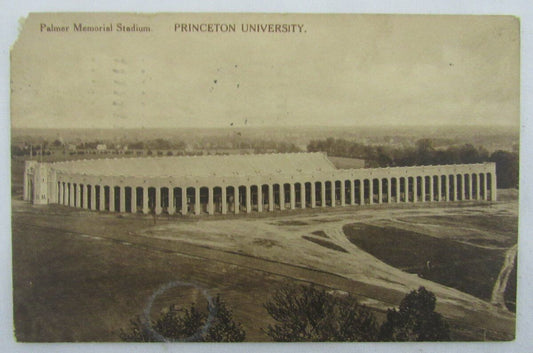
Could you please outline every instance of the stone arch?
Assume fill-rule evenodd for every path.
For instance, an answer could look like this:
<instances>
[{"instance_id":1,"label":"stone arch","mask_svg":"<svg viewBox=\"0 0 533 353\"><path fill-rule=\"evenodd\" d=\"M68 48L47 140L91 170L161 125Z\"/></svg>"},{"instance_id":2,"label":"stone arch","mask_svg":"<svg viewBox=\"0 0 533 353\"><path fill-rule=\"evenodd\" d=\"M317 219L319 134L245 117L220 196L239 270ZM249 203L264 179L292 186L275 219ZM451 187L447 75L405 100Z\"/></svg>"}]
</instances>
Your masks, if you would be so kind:
<instances>
[{"instance_id":1,"label":"stone arch","mask_svg":"<svg viewBox=\"0 0 533 353\"><path fill-rule=\"evenodd\" d=\"M463 178L462 174L459 174L455 175L456 188L455 189L455 196L456 194L455 200L459 200L460 201L464 200L464 194L463 190L464 186L463 182Z\"/></svg>"},{"instance_id":2,"label":"stone arch","mask_svg":"<svg viewBox=\"0 0 533 353\"><path fill-rule=\"evenodd\" d=\"M390 178L391 188L390 201L391 203L393 199L395 202L399 202L398 197L398 191L399 187L398 182L398 178L396 177L392 177Z\"/></svg>"},{"instance_id":3,"label":"stone arch","mask_svg":"<svg viewBox=\"0 0 533 353\"><path fill-rule=\"evenodd\" d=\"M148 207L149 213L155 213L156 211L157 195L157 191L156 187L148 187L147 192L148 190Z\"/></svg>"},{"instance_id":4,"label":"stone arch","mask_svg":"<svg viewBox=\"0 0 533 353\"><path fill-rule=\"evenodd\" d=\"M238 188L239 197L238 198L237 203L239 211L247 211L246 199L247 197L247 189L245 185L240 185Z\"/></svg>"},{"instance_id":5,"label":"stone arch","mask_svg":"<svg viewBox=\"0 0 533 353\"><path fill-rule=\"evenodd\" d=\"M359 179L355 179L357 180L353 180L354 184L354 194L355 204L362 205L364 204L364 183Z\"/></svg>"},{"instance_id":6,"label":"stone arch","mask_svg":"<svg viewBox=\"0 0 533 353\"><path fill-rule=\"evenodd\" d=\"M304 186L305 206L308 207L312 207L316 206L312 204L312 200L314 199L312 195L312 183L310 182L305 182Z\"/></svg>"},{"instance_id":7,"label":"stone arch","mask_svg":"<svg viewBox=\"0 0 533 353\"><path fill-rule=\"evenodd\" d=\"M425 184L422 183L425 183L424 177L420 176L416 176L415 178L416 182L416 192L414 196L415 196L416 201L424 201L425 197Z\"/></svg>"},{"instance_id":8,"label":"stone arch","mask_svg":"<svg viewBox=\"0 0 533 353\"><path fill-rule=\"evenodd\" d=\"M144 198L143 187L135 187L133 191L134 191L136 195L136 199L132 210L133 213L137 213L139 210L140 209L142 210L144 202Z\"/></svg>"},{"instance_id":9,"label":"stone arch","mask_svg":"<svg viewBox=\"0 0 533 353\"><path fill-rule=\"evenodd\" d=\"M448 175L448 180L449 186L447 194L447 199L450 201L455 201L456 199L456 179L454 175Z\"/></svg>"},{"instance_id":10,"label":"stone arch","mask_svg":"<svg viewBox=\"0 0 533 353\"><path fill-rule=\"evenodd\" d=\"M323 183L319 181L318 181L316 182L315 183L315 198L316 206L320 206L321 207L325 206L324 200L322 199Z\"/></svg>"},{"instance_id":11,"label":"stone arch","mask_svg":"<svg viewBox=\"0 0 533 353\"><path fill-rule=\"evenodd\" d=\"M270 199L270 195L269 188L272 187L267 184L262 184L261 187L262 198L263 206L263 210L264 210L268 209L270 212L270 203L273 201Z\"/></svg>"},{"instance_id":12,"label":"stone arch","mask_svg":"<svg viewBox=\"0 0 533 353\"><path fill-rule=\"evenodd\" d=\"M212 188L213 196L213 213L218 214L222 214L222 187L218 186L216 186Z\"/></svg>"},{"instance_id":13,"label":"stone arch","mask_svg":"<svg viewBox=\"0 0 533 353\"><path fill-rule=\"evenodd\" d=\"M486 173L486 179L485 177L486 182L486 186L487 200L494 201L496 200L495 195L493 195L493 190L496 190L496 185L493 185L494 181L493 174L491 173Z\"/></svg>"},{"instance_id":14,"label":"stone arch","mask_svg":"<svg viewBox=\"0 0 533 353\"><path fill-rule=\"evenodd\" d=\"M209 205L210 192L212 192L208 187L204 186L203 186L199 188L199 198L200 214L205 214L209 213L208 207Z\"/></svg>"},{"instance_id":15,"label":"stone arch","mask_svg":"<svg viewBox=\"0 0 533 353\"><path fill-rule=\"evenodd\" d=\"M294 184L294 196L295 198L294 203L295 207L302 208L302 196L305 197L305 193L302 194L302 183L298 182L297 182L295 183Z\"/></svg>"},{"instance_id":16,"label":"stone arch","mask_svg":"<svg viewBox=\"0 0 533 353\"><path fill-rule=\"evenodd\" d=\"M486 200L486 180L485 173L478 173L479 177L480 193L480 199L482 200Z\"/></svg>"},{"instance_id":17,"label":"stone arch","mask_svg":"<svg viewBox=\"0 0 533 353\"><path fill-rule=\"evenodd\" d=\"M324 188L326 191L326 195L324 204L327 206L333 206L333 204L334 200L332 200L331 193L331 191L334 186L332 182L328 180L324 184ZM334 194L333 196L335 196Z\"/></svg>"},{"instance_id":18,"label":"stone arch","mask_svg":"<svg viewBox=\"0 0 533 353\"><path fill-rule=\"evenodd\" d=\"M104 191L103 195L104 199L104 210L106 211L110 211L111 209L111 187L107 185L104 186Z\"/></svg>"},{"instance_id":19,"label":"stone arch","mask_svg":"<svg viewBox=\"0 0 533 353\"><path fill-rule=\"evenodd\" d=\"M371 181L368 179L364 179L363 182L363 197L364 195L363 203L367 204L371 203L372 198L373 198L372 194L371 185Z\"/></svg>"},{"instance_id":20,"label":"stone arch","mask_svg":"<svg viewBox=\"0 0 533 353\"><path fill-rule=\"evenodd\" d=\"M226 202L228 209L229 212L235 213L237 209L237 207L235 207L235 187L233 186L227 186L226 189Z\"/></svg>"},{"instance_id":21,"label":"stone arch","mask_svg":"<svg viewBox=\"0 0 533 353\"><path fill-rule=\"evenodd\" d=\"M465 200L471 200L472 198L472 193L471 176L469 173L465 173L463 176L465 193Z\"/></svg>"},{"instance_id":22,"label":"stone arch","mask_svg":"<svg viewBox=\"0 0 533 353\"><path fill-rule=\"evenodd\" d=\"M441 199L439 177L438 175L433 175L432 178L433 187L432 192L433 194L432 199L436 201L440 201Z\"/></svg>"},{"instance_id":23,"label":"stone arch","mask_svg":"<svg viewBox=\"0 0 533 353\"><path fill-rule=\"evenodd\" d=\"M274 210L278 210L281 209L281 202L280 204L281 196L281 189L280 185L276 183L272 185L273 189L273 190Z\"/></svg>"},{"instance_id":24,"label":"stone arch","mask_svg":"<svg viewBox=\"0 0 533 353\"><path fill-rule=\"evenodd\" d=\"M183 198L182 191L182 187L174 187L173 190L173 196L171 202L172 200L173 207L176 213L181 214L182 214L183 201L182 196Z\"/></svg>"},{"instance_id":25,"label":"stone arch","mask_svg":"<svg viewBox=\"0 0 533 353\"><path fill-rule=\"evenodd\" d=\"M289 183L283 183L282 185L282 189L283 197L281 201L282 203L282 208L285 209L287 208L287 203L291 204L292 199L291 198L291 184Z\"/></svg>"},{"instance_id":26,"label":"stone arch","mask_svg":"<svg viewBox=\"0 0 533 353\"><path fill-rule=\"evenodd\" d=\"M392 188L390 188L389 184L390 182L388 178L384 177L379 180L379 181L381 184L381 198L380 196L381 202L385 202L389 203L391 198L391 194L390 196L389 191L390 189L392 193Z\"/></svg>"},{"instance_id":27,"label":"stone arch","mask_svg":"<svg viewBox=\"0 0 533 353\"><path fill-rule=\"evenodd\" d=\"M353 194L352 189L353 191L352 184L353 180L344 180L343 186L344 188L344 203L349 205L353 204Z\"/></svg>"},{"instance_id":28,"label":"stone arch","mask_svg":"<svg viewBox=\"0 0 533 353\"><path fill-rule=\"evenodd\" d=\"M440 178L440 199L444 201L449 201L448 188L448 184L446 175L441 175Z\"/></svg>"}]
</instances>

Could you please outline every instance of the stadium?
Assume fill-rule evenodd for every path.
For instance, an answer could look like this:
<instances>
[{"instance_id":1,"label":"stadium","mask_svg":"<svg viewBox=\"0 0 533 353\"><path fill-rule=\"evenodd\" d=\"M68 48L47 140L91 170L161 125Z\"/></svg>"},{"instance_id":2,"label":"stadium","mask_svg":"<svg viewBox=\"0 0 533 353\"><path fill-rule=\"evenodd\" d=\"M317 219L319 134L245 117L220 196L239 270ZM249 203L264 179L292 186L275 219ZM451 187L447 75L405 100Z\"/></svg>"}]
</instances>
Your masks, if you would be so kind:
<instances>
[{"instance_id":1,"label":"stadium","mask_svg":"<svg viewBox=\"0 0 533 353\"><path fill-rule=\"evenodd\" d=\"M126 158L82 160L46 163L30 160L25 163L23 199L36 204L56 204L90 210L125 213L203 215L273 212L287 210L324 207L341 207L355 205L466 201L496 201L496 171L493 163L401 167L340 169L323 153L280 153L276 154L262 154L215 156Z\"/></svg>"}]
</instances>

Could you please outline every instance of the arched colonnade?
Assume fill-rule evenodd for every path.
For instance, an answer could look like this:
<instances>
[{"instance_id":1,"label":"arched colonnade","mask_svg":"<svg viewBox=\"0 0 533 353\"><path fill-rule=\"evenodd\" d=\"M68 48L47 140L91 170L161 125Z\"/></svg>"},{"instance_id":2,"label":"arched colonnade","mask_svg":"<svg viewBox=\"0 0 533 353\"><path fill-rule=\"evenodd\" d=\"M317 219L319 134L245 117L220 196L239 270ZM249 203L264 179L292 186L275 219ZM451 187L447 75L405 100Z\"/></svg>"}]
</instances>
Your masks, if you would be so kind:
<instances>
[{"instance_id":1,"label":"arched colonnade","mask_svg":"<svg viewBox=\"0 0 533 353\"><path fill-rule=\"evenodd\" d=\"M496 182L493 164L486 168L486 164L482 164L484 171L478 172L472 171L472 165L420 167L367 169L356 170L357 178L348 170L341 170L335 175L308 178L304 176L298 181L293 180L298 176L291 176L288 180L232 182L218 183L214 180L190 183L171 183L143 181L142 184L125 180L119 181L112 177L108 183L103 176L100 182L88 180L75 180L83 177L69 177L69 175L57 175L56 200L58 204L91 210L127 213L143 213L195 215L208 214L232 214L258 212L270 212L294 209L356 205L483 200L491 201L496 200ZM385 169L389 175L379 175ZM421 174L412 173L418 168Z\"/></svg>"}]
</instances>

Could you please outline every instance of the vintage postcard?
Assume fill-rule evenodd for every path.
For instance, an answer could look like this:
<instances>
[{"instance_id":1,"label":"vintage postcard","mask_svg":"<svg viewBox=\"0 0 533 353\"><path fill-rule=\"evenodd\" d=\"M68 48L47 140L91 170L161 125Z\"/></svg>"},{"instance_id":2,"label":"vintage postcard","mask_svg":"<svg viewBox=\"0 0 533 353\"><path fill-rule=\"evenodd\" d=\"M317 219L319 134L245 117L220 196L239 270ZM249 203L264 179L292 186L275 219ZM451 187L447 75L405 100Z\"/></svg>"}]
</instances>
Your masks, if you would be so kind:
<instances>
[{"instance_id":1,"label":"vintage postcard","mask_svg":"<svg viewBox=\"0 0 533 353\"><path fill-rule=\"evenodd\" d=\"M134 14L120 13L32 13L23 21L20 35L11 51L11 165L14 334L18 342L384 342L511 341L515 339L518 235L518 185L520 114L520 21L514 16L189 13Z\"/></svg>"}]
</instances>

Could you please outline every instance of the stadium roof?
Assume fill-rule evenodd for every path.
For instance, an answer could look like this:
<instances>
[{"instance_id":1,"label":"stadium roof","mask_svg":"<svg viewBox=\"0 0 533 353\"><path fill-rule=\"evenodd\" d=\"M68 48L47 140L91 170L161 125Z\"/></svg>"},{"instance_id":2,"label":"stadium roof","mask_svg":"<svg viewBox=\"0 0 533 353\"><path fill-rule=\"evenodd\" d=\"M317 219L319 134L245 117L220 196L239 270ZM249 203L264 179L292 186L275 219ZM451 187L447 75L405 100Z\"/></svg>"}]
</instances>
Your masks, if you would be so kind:
<instances>
[{"instance_id":1,"label":"stadium roof","mask_svg":"<svg viewBox=\"0 0 533 353\"><path fill-rule=\"evenodd\" d=\"M332 162L328 160L324 153L292 153L237 155L217 156L155 157L81 160L54 163L54 169L70 173L110 176L134 176L155 177L162 176L185 177L225 177L266 175L270 174L291 175L321 171L332 171L336 169Z\"/></svg>"}]
</instances>

